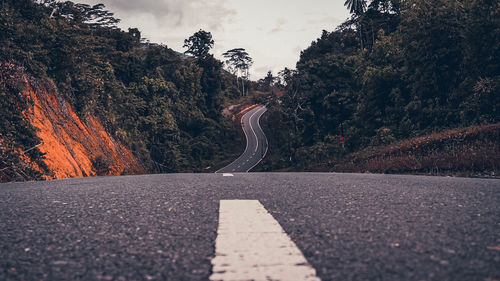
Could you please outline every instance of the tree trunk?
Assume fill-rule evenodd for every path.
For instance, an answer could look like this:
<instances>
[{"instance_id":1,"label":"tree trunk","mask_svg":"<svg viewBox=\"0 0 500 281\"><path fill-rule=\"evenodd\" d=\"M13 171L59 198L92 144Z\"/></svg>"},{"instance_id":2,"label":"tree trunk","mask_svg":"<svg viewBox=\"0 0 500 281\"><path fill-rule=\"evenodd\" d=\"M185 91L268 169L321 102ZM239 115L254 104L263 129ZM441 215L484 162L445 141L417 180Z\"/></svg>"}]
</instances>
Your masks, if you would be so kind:
<instances>
[{"instance_id":1,"label":"tree trunk","mask_svg":"<svg viewBox=\"0 0 500 281\"><path fill-rule=\"evenodd\" d=\"M361 22L359 26L360 42L361 50L363 50L364 49L363 38L362 26Z\"/></svg>"},{"instance_id":2,"label":"tree trunk","mask_svg":"<svg viewBox=\"0 0 500 281\"><path fill-rule=\"evenodd\" d=\"M375 37L373 27L373 21L371 26L372 38L372 49L371 47L372 51L375 44Z\"/></svg>"}]
</instances>

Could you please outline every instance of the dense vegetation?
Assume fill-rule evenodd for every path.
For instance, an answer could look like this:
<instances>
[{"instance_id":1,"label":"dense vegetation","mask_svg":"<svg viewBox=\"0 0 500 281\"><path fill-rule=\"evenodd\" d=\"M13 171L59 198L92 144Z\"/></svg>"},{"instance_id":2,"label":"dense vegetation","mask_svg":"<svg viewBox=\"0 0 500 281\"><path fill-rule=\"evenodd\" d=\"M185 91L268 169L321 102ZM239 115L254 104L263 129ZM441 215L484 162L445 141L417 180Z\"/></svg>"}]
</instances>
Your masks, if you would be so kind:
<instances>
[{"instance_id":1,"label":"dense vegetation","mask_svg":"<svg viewBox=\"0 0 500 281\"><path fill-rule=\"evenodd\" d=\"M140 31L134 27L125 32L117 28L118 19L102 5L93 6L49 0L4 0L0 5L0 63L22 68L28 76L55 86L54 90L67 99L83 119L89 114L98 116L108 131L130 148L149 172L181 172L198 171L225 157L235 132L230 120L223 119L221 113L223 100L239 96L235 78L222 69L222 63L206 52L201 56L184 56L162 45L143 43ZM22 150L37 144L34 128L22 118L22 110L26 103L19 95L20 89L11 87L7 84L8 79L3 79L0 88L1 139L11 138L13 143ZM37 148L30 150L35 159L41 159ZM3 158L0 170L12 161ZM2 68L4 78L8 73ZM3 155L7 149L1 146Z\"/></svg>"},{"instance_id":2,"label":"dense vegetation","mask_svg":"<svg viewBox=\"0 0 500 281\"><path fill-rule=\"evenodd\" d=\"M30 102L26 96L22 91L24 86L22 82L27 77L23 77L21 68L15 65L8 63L0 62L0 179L41 179L42 173L49 173L48 169L43 160L43 156L36 146L40 143L40 139L36 135L36 131L25 118L22 112L29 109ZM22 160L22 157L29 157L32 161L40 170ZM34 86L38 86L35 81L32 81Z\"/></svg>"},{"instance_id":3,"label":"dense vegetation","mask_svg":"<svg viewBox=\"0 0 500 281\"><path fill-rule=\"evenodd\" d=\"M323 35L302 53L296 70L285 69L280 74L281 82L287 93L280 101L276 100L271 104L268 118L271 128L269 134L275 144L274 154L270 156L265 169L292 167L303 167L367 148L392 143L396 141L447 129L500 122L500 1L490 0L375 0L368 3L360 0L347 0L353 16L332 32L323 31Z\"/></svg>"},{"instance_id":4,"label":"dense vegetation","mask_svg":"<svg viewBox=\"0 0 500 281\"><path fill-rule=\"evenodd\" d=\"M491 0L346 0L353 16L332 32L326 31L301 54L296 70L284 69L277 80L271 73L256 83L247 83L263 92L286 91L285 95L270 102L267 118L269 139L273 148L264 168L270 170L291 167L299 169L362 150L449 129L500 122L500 2ZM227 156L236 133L230 121L221 117L222 104L246 94L246 76L250 59L241 64L231 56L231 51L246 55L243 48L227 51L229 73L222 69L223 64L209 53L213 40L210 33L201 30L185 40L188 57L161 45L144 43L138 29L121 30L115 26L119 21L102 5L93 6L50 0L2 0L0 8L0 176L5 178L36 179L42 175L37 171L49 172L36 145L40 143L35 130L22 115L31 103L22 93L25 81L29 81L32 87L54 91L69 101L83 120L88 114L98 116L108 131L130 148L149 172L179 172L200 171ZM106 165L97 160L92 164L105 173ZM37 167L22 164L25 157L31 158ZM235 78L239 70L242 79Z\"/></svg>"}]
</instances>

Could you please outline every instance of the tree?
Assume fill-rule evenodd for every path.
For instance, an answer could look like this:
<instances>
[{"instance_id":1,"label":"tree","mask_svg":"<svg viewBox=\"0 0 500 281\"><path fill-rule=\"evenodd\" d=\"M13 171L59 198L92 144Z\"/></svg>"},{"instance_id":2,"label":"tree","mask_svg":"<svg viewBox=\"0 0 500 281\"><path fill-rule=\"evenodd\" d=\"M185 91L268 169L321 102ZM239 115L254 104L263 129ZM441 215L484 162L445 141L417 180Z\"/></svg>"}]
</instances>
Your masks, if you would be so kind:
<instances>
[{"instance_id":1,"label":"tree","mask_svg":"<svg viewBox=\"0 0 500 281\"><path fill-rule=\"evenodd\" d=\"M345 0L347 1L343 4L349 9L351 14L353 14L353 21L356 22L359 32L360 41L361 49L364 49L363 38L362 21L362 17L365 11L366 5L366 0Z\"/></svg>"},{"instance_id":2,"label":"tree","mask_svg":"<svg viewBox=\"0 0 500 281\"><path fill-rule=\"evenodd\" d=\"M39 4L51 9L50 18L61 18L79 23L86 23L93 29L100 27L115 29L120 20L114 17L115 14L105 9L105 4L97 4L92 6L85 4L74 3L70 1L59 2L54 0L40 0Z\"/></svg>"},{"instance_id":3,"label":"tree","mask_svg":"<svg viewBox=\"0 0 500 281\"><path fill-rule=\"evenodd\" d=\"M212 38L212 33L208 32L201 29L200 30L187 39L185 39L183 47L189 49L183 53L190 54L197 58L205 58L214 44L214 40Z\"/></svg>"},{"instance_id":4,"label":"tree","mask_svg":"<svg viewBox=\"0 0 500 281\"><path fill-rule=\"evenodd\" d=\"M17 173L26 173L25 179L35 178L35 173L21 167L25 161L18 152L30 149L41 142L23 114L26 106L32 105L23 99L23 88L2 89L2 63L11 62L13 66L23 65L34 90L45 89L50 92L58 92L58 98L65 98L80 117L89 114L99 119L108 131L132 150L149 172L186 172L199 171L227 155L232 146L228 145L236 134L231 122L222 118L221 103L227 98L234 98L234 79L222 72L222 63L210 54L194 59L182 59L177 52L165 46L153 44L141 44L141 32L137 29L121 30L110 26L116 19L100 5L75 4L69 1L47 0L4 0L0 5L0 63L0 137L5 145L0 144L0 180L15 178ZM102 160L113 161L104 155L104 159L95 159L94 167L98 174L107 174L107 166ZM42 153L35 149L27 151L32 161L37 160L38 167L43 167ZM208 38L204 51L196 54L205 54L213 44L210 33L199 32L198 37ZM20 84L25 80L23 75L13 75L7 80ZM13 135L7 140L6 134Z\"/></svg>"},{"instance_id":5,"label":"tree","mask_svg":"<svg viewBox=\"0 0 500 281\"><path fill-rule=\"evenodd\" d=\"M283 86L288 86L293 82L293 78L296 73L296 70L292 70L286 67L284 69L278 72L278 78L280 81L279 83Z\"/></svg>"},{"instance_id":6,"label":"tree","mask_svg":"<svg viewBox=\"0 0 500 281\"><path fill-rule=\"evenodd\" d=\"M349 9L351 14L359 15L363 14L366 8L366 0L346 0L344 4Z\"/></svg>"},{"instance_id":7,"label":"tree","mask_svg":"<svg viewBox=\"0 0 500 281\"><path fill-rule=\"evenodd\" d=\"M136 28L129 28L128 31L129 34L134 38L135 42L135 43L139 44L141 42L141 38L142 39L140 30Z\"/></svg>"},{"instance_id":8,"label":"tree","mask_svg":"<svg viewBox=\"0 0 500 281\"><path fill-rule=\"evenodd\" d=\"M116 26L121 20L114 18L114 13L108 11L104 9L106 5L102 4L98 4L91 7L89 5L81 4L76 4L76 7L84 14L84 18L85 22L89 24L91 28L100 27L116 28Z\"/></svg>"},{"instance_id":9,"label":"tree","mask_svg":"<svg viewBox=\"0 0 500 281\"><path fill-rule=\"evenodd\" d=\"M267 75L263 78L258 81L258 82L260 86L263 91L271 91L272 88L275 84L278 79L279 81L278 77L274 77L271 71L268 71Z\"/></svg>"},{"instance_id":10,"label":"tree","mask_svg":"<svg viewBox=\"0 0 500 281\"><path fill-rule=\"evenodd\" d=\"M244 48L237 48L226 51L223 55L226 59L225 63L228 67L233 73L233 74L237 75L237 81L238 79L238 73L242 78L242 95L245 95L245 82L249 77L249 73L248 71L253 62L252 58L249 55Z\"/></svg>"}]
</instances>

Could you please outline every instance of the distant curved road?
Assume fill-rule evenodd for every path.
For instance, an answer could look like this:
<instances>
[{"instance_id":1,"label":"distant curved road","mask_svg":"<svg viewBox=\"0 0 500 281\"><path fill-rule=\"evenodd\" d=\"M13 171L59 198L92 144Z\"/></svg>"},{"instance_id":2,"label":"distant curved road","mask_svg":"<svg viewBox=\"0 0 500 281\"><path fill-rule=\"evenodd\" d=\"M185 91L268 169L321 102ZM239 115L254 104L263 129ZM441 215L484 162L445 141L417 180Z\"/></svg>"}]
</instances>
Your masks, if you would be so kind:
<instances>
[{"instance_id":1,"label":"distant curved road","mask_svg":"<svg viewBox=\"0 0 500 281\"><path fill-rule=\"evenodd\" d=\"M268 143L265 135L259 123L261 117L267 110L265 106L258 106L245 114L242 118L242 125L246 138L246 148L243 154L233 162L227 166L217 171L217 173L248 172L254 168L266 155L268 148Z\"/></svg>"}]
</instances>

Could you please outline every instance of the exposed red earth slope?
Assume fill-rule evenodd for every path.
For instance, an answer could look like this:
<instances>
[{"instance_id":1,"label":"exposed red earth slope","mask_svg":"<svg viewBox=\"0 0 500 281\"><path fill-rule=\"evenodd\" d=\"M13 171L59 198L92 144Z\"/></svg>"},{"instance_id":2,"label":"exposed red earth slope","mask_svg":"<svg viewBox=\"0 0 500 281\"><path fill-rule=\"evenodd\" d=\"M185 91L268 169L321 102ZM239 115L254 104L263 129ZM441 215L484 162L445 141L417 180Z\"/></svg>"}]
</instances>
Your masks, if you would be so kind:
<instances>
[{"instance_id":1,"label":"exposed red earth slope","mask_svg":"<svg viewBox=\"0 0 500 281\"><path fill-rule=\"evenodd\" d=\"M34 105L25 115L32 125L39 129L37 136L42 139L43 143L39 148L45 155L45 162L53 173L53 176L46 176L47 179L56 179L97 175L92 166L92 160L99 156L109 164L110 172L106 175L119 175L123 173L138 174L145 172L131 152L120 142L112 138L96 117L87 114L84 121L79 118L68 102L45 89L38 90L28 87L25 93L32 98Z\"/></svg>"}]
</instances>

